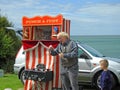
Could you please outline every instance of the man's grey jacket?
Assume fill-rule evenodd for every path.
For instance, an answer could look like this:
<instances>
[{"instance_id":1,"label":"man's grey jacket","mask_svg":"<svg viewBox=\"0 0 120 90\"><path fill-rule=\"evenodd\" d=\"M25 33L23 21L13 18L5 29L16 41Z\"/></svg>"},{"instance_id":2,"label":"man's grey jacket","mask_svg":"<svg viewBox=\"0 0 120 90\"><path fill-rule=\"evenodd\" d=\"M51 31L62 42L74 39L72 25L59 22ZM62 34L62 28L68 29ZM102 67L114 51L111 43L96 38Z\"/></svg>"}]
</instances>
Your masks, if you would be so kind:
<instances>
[{"instance_id":1,"label":"man's grey jacket","mask_svg":"<svg viewBox=\"0 0 120 90\"><path fill-rule=\"evenodd\" d=\"M76 42L71 40L67 40L63 45L62 43L58 44L58 45L56 49L50 51L50 54L54 56L58 55L59 53L63 53L64 55L62 59L61 57L61 65L65 67L70 67L76 64L78 64L78 47Z\"/></svg>"}]
</instances>

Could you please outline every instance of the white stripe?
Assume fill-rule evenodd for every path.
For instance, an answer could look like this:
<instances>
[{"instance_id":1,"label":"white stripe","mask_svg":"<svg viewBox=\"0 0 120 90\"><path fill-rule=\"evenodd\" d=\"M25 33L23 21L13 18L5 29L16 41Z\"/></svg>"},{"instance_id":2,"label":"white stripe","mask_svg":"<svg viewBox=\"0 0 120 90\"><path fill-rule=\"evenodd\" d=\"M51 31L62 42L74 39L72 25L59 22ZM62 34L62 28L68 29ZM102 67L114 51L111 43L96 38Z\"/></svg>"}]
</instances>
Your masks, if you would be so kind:
<instances>
[{"instance_id":1,"label":"white stripe","mask_svg":"<svg viewBox=\"0 0 120 90\"><path fill-rule=\"evenodd\" d=\"M46 69L50 68L49 67L48 68L50 60L49 59L49 51L47 49L46 54L46 58L47 56L46 61Z\"/></svg>"},{"instance_id":2,"label":"white stripe","mask_svg":"<svg viewBox=\"0 0 120 90\"><path fill-rule=\"evenodd\" d=\"M28 85L27 90L30 90L30 80L28 80Z\"/></svg>"},{"instance_id":3,"label":"white stripe","mask_svg":"<svg viewBox=\"0 0 120 90\"><path fill-rule=\"evenodd\" d=\"M53 64L54 56L51 57L50 69L50 70L54 71L52 68Z\"/></svg>"},{"instance_id":4,"label":"white stripe","mask_svg":"<svg viewBox=\"0 0 120 90\"><path fill-rule=\"evenodd\" d=\"M35 90L33 89L35 89L35 82L33 80L31 81L32 83L31 89Z\"/></svg>"},{"instance_id":5,"label":"white stripe","mask_svg":"<svg viewBox=\"0 0 120 90\"><path fill-rule=\"evenodd\" d=\"M39 82L39 86L38 90L42 90L41 89L43 90L43 86L44 87L42 82Z\"/></svg>"},{"instance_id":6,"label":"white stripe","mask_svg":"<svg viewBox=\"0 0 120 90\"><path fill-rule=\"evenodd\" d=\"M45 47L41 46L41 64L44 64L44 48Z\"/></svg>"},{"instance_id":7,"label":"white stripe","mask_svg":"<svg viewBox=\"0 0 120 90\"><path fill-rule=\"evenodd\" d=\"M32 55L33 50L31 50L30 53L29 65L29 69L32 69L32 63L33 59L32 61L33 53ZM30 83L31 83L33 84L31 85L35 85L33 83L30 79L28 85L29 85L28 87L30 88L27 90L30 90L33 86L30 86L31 84Z\"/></svg>"},{"instance_id":8,"label":"white stripe","mask_svg":"<svg viewBox=\"0 0 120 90\"><path fill-rule=\"evenodd\" d=\"M42 86L43 90L45 90L46 83L42 82Z\"/></svg>"},{"instance_id":9,"label":"white stripe","mask_svg":"<svg viewBox=\"0 0 120 90\"><path fill-rule=\"evenodd\" d=\"M37 64L38 66L38 46L35 50L35 61L36 59L35 64L35 69Z\"/></svg>"},{"instance_id":10,"label":"white stripe","mask_svg":"<svg viewBox=\"0 0 120 90\"><path fill-rule=\"evenodd\" d=\"M52 90L52 81L50 81L48 86L48 90Z\"/></svg>"},{"instance_id":11,"label":"white stripe","mask_svg":"<svg viewBox=\"0 0 120 90\"><path fill-rule=\"evenodd\" d=\"M45 90L45 85L46 85L43 81L42 83L42 89Z\"/></svg>"},{"instance_id":12,"label":"white stripe","mask_svg":"<svg viewBox=\"0 0 120 90\"><path fill-rule=\"evenodd\" d=\"M31 69L32 67L32 51L30 51L30 55L29 60L28 69Z\"/></svg>"}]
</instances>

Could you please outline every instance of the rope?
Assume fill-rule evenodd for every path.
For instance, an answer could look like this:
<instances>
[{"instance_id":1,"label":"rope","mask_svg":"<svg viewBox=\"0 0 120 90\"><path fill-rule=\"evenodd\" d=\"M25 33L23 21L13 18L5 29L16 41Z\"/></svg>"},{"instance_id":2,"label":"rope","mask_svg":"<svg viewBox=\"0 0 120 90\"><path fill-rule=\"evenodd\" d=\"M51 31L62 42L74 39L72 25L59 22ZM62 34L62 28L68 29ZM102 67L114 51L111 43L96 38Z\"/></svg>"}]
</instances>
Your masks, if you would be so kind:
<instances>
[{"instance_id":1,"label":"rope","mask_svg":"<svg viewBox=\"0 0 120 90\"><path fill-rule=\"evenodd\" d=\"M39 42L42 46L48 50L49 48L41 42Z\"/></svg>"}]
</instances>

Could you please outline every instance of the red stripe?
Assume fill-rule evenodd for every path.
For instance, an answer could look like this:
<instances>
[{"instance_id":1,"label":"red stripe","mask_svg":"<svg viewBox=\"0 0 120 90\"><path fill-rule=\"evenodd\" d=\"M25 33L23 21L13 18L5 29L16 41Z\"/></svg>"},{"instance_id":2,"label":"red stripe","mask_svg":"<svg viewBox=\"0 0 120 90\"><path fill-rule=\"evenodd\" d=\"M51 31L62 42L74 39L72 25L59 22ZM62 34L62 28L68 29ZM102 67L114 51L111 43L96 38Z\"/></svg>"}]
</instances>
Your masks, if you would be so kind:
<instances>
[{"instance_id":1,"label":"red stripe","mask_svg":"<svg viewBox=\"0 0 120 90\"><path fill-rule=\"evenodd\" d=\"M56 56L56 85L54 86L58 87L59 75L59 58L60 57Z\"/></svg>"},{"instance_id":2,"label":"red stripe","mask_svg":"<svg viewBox=\"0 0 120 90\"><path fill-rule=\"evenodd\" d=\"M34 86L35 84L35 90L38 90L37 86L38 82L37 84L36 80Z\"/></svg>"},{"instance_id":3,"label":"red stripe","mask_svg":"<svg viewBox=\"0 0 120 90\"><path fill-rule=\"evenodd\" d=\"M70 23L68 19L67 21L67 33L70 34L69 32L70 28L69 23Z\"/></svg>"},{"instance_id":4,"label":"red stripe","mask_svg":"<svg viewBox=\"0 0 120 90\"><path fill-rule=\"evenodd\" d=\"M65 26L65 32L69 34L67 35L70 35L70 20L65 20L65 24L66 28Z\"/></svg>"},{"instance_id":5,"label":"red stripe","mask_svg":"<svg viewBox=\"0 0 120 90\"><path fill-rule=\"evenodd\" d=\"M28 39L31 40L31 31L29 25L28 28L29 30L28 35Z\"/></svg>"},{"instance_id":6,"label":"red stripe","mask_svg":"<svg viewBox=\"0 0 120 90\"><path fill-rule=\"evenodd\" d=\"M36 59L35 50L36 49L32 50L32 65L31 69L34 69L35 68L35 64L36 60L35 57Z\"/></svg>"},{"instance_id":7,"label":"red stripe","mask_svg":"<svg viewBox=\"0 0 120 90\"><path fill-rule=\"evenodd\" d=\"M28 50L26 53L26 69L29 69L28 65L29 65L30 53ZM28 79L27 81L26 79L25 84L24 90L27 90L28 86Z\"/></svg>"},{"instance_id":8,"label":"red stripe","mask_svg":"<svg viewBox=\"0 0 120 90\"><path fill-rule=\"evenodd\" d=\"M31 69L34 69L35 67L36 58L35 60L36 56L35 58L36 55L35 54L35 49L33 50L32 51L32 64ZM34 85L30 79L30 90L32 90L33 85Z\"/></svg>"},{"instance_id":9,"label":"red stripe","mask_svg":"<svg viewBox=\"0 0 120 90\"><path fill-rule=\"evenodd\" d=\"M70 37L70 20L68 20L68 33Z\"/></svg>"},{"instance_id":10,"label":"red stripe","mask_svg":"<svg viewBox=\"0 0 120 90\"><path fill-rule=\"evenodd\" d=\"M24 90L27 90L28 86L28 80L25 81Z\"/></svg>"},{"instance_id":11,"label":"red stripe","mask_svg":"<svg viewBox=\"0 0 120 90\"><path fill-rule=\"evenodd\" d=\"M66 30L67 34L69 30L68 31L69 27L68 25L70 24L68 24L69 22L67 19L66 21Z\"/></svg>"},{"instance_id":12,"label":"red stripe","mask_svg":"<svg viewBox=\"0 0 120 90\"><path fill-rule=\"evenodd\" d=\"M52 90L48 88L49 84L49 82L47 82L45 88L45 90Z\"/></svg>"},{"instance_id":13,"label":"red stripe","mask_svg":"<svg viewBox=\"0 0 120 90\"><path fill-rule=\"evenodd\" d=\"M66 31L68 34L68 28L69 30L68 25L68 20L66 20Z\"/></svg>"},{"instance_id":14,"label":"red stripe","mask_svg":"<svg viewBox=\"0 0 120 90\"><path fill-rule=\"evenodd\" d=\"M31 31L31 40L34 40L34 27L30 27L32 28Z\"/></svg>"},{"instance_id":15,"label":"red stripe","mask_svg":"<svg viewBox=\"0 0 120 90\"><path fill-rule=\"evenodd\" d=\"M39 45L38 48L38 64L42 63L41 62L41 45Z\"/></svg>"},{"instance_id":16,"label":"red stripe","mask_svg":"<svg viewBox=\"0 0 120 90\"><path fill-rule=\"evenodd\" d=\"M32 81L30 79L30 86L29 90L32 90Z\"/></svg>"},{"instance_id":17,"label":"red stripe","mask_svg":"<svg viewBox=\"0 0 120 90\"><path fill-rule=\"evenodd\" d=\"M65 23L65 19L63 19L62 29L63 33L65 30L65 25L64 27Z\"/></svg>"},{"instance_id":18,"label":"red stripe","mask_svg":"<svg viewBox=\"0 0 120 90\"><path fill-rule=\"evenodd\" d=\"M68 29L67 24L67 20L64 21L66 21L65 26L66 26L65 29L66 34L67 32L67 27Z\"/></svg>"},{"instance_id":19,"label":"red stripe","mask_svg":"<svg viewBox=\"0 0 120 90\"><path fill-rule=\"evenodd\" d=\"M51 68L52 68L53 72L54 75L54 63ZM53 87L54 80L52 81L52 85ZM53 63L54 61L54 57L52 55L53 59Z\"/></svg>"}]
</instances>

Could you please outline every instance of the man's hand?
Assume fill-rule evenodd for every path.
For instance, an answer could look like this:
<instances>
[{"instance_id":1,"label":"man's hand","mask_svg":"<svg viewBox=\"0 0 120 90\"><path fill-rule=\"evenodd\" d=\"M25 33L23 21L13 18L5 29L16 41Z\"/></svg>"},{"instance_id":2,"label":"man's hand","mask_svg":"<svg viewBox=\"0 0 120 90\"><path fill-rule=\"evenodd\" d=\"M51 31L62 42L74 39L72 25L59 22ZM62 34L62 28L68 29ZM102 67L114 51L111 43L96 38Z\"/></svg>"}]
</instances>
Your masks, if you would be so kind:
<instances>
[{"instance_id":1,"label":"man's hand","mask_svg":"<svg viewBox=\"0 0 120 90\"><path fill-rule=\"evenodd\" d=\"M54 47L53 49L52 45L49 46L49 51L54 50Z\"/></svg>"},{"instance_id":2,"label":"man's hand","mask_svg":"<svg viewBox=\"0 0 120 90\"><path fill-rule=\"evenodd\" d=\"M61 52L59 55L60 58L63 58L64 56L63 52L62 54Z\"/></svg>"}]
</instances>

